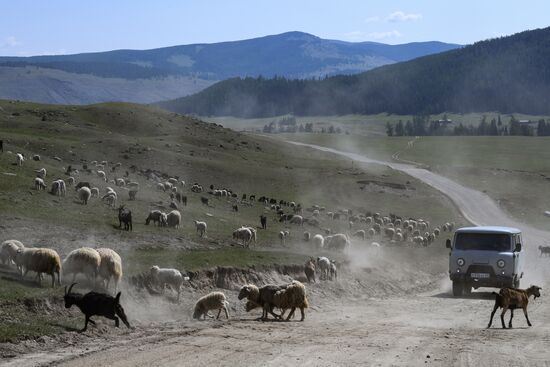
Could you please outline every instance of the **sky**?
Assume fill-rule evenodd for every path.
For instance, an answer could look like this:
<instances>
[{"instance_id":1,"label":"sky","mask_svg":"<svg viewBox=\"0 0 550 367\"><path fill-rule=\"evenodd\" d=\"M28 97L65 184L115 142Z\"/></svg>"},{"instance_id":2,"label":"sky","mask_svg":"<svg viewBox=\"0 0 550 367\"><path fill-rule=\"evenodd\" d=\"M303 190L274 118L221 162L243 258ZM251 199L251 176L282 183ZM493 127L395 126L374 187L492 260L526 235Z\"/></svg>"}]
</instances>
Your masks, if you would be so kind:
<instances>
[{"instance_id":1,"label":"sky","mask_svg":"<svg viewBox=\"0 0 550 367\"><path fill-rule=\"evenodd\" d=\"M3 0L0 16L0 56L21 56L91 52L118 49L147 49L193 43L210 43L251 38L291 31L302 31L324 38L356 42L373 41L393 44L435 40L466 45L480 40L513 34L525 30L550 26L550 0L532 0L523 2L508 0L463 0L457 1L435 0L401 1L339 0L335 1L319 0L117 0Z\"/></svg>"}]
</instances>

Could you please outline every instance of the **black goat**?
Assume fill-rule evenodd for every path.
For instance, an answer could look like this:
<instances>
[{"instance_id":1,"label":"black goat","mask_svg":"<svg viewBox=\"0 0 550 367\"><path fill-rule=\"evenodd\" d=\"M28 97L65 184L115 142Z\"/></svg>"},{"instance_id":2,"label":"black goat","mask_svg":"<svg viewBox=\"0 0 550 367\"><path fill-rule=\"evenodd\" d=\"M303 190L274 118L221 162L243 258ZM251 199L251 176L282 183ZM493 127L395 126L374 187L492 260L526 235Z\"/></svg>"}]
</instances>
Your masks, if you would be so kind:
<instances>
[{"instance_id":1,"label":"black goat","mask_svg":"<svg viewBox=\"0 0 550 367\"><path fill-rule=\"evenodd\" d=\"M261 228L263 229L267 229L267 217L264 215L260 215Z\"/></svg>"},{"instance_id":2,"label":"black goat","mask_svg":"<svg viewBox=\"0 0 550 367\"><path fill-rule=\"evenodd\" d=\"M120 304L120 299L121 291L114 297L106 294L94 292L89 292L83 295L79 293L71 293L73 286L77 283L73 283L69 288L65 287L64 299L66 308L70 308L75 304L85 316L85 324L82 332L87 331L88 321L95 325L95 322L90 318L93 316L102 316L115 321L115 326L119 328L119 317L127 327L131 328L123 308Z\"/></svg>"},{"instance_id":3,"label":"black goat","mask_svg":"<svg viewBox=\"0 0 550 367\"><path fill-rule=\"evenodd\" d=\"M234 212L238 212L238 206L239 205L235 204L233 206L232 204L232 209Z\"/></svg>"},{"instance_id":4,"label":"black goat","mask_svg":"<svg viewBox=\"0 0 550 367\"><path fill-rule=\"evenodd\" d=\"M124 206L120 206L119 208L119 212L118 216L119 220L119 228L122 228L122 223L124 223L124 228L126 231L133 230L132 225L132 216L131 211L124 208Z\"/></svg>"},{"instance_id":5,"label":"black goat","mask_svg":"<svg viewBox=\"0 0 550 367\"><path fill-rule=\"evenodd\" d=\"M201 197L201 203L204 205L209 206L209 199L205 197Z\"/></svg>"}]
</instances>

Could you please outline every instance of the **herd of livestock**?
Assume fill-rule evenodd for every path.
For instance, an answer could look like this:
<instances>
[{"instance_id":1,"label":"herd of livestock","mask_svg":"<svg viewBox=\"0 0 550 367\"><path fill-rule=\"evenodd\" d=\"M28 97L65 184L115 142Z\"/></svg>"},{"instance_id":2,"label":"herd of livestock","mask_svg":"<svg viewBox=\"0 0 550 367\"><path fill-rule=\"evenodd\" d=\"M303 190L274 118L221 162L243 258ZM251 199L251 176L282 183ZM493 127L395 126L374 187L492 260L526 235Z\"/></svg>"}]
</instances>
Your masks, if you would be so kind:
<instances>
[{"instance_id":1,"label":"herd of livestock","mask_svg":"<svg viewBox=\"0 0 550 367\"><path fill-rule=\"evenodd\" d=\"M285 246L291 235L291 228L301 228L307 225L309 229L302 232L300 241L311 245L315 249L342 253L348 251L353 238L364 242L371 239L370 248L379 248L386 245L428 246L444 232L452 232L456 224L449 222L439 226L432 226L429 221L417 218L403 218L393 214L385 216L379 213L365 212L356 213L350 209L331 211L320 205L305 207L296 202L244 194L239 196L230 189L220 189L210 186L210 191L206 191L201 184L195 183L190 187L190 193L200 195L200 202L207 207L212 203L207 194L215 198L226 198L230 201L232 210L238 213L240 205L252 206L256 203L261 203L260 226L244 225L233 231L232 238L246 247L258 241L258 230L267 230L268 216L286 226L278 234L280 245ZM122 257L112 249L82 247L69 252L63 261L54 249L26 247L19 240L7 240L2 243L0 258L3 264L13 264L24 278L28 272L35 272L38 281L42 281L42 274L50 275L52 287L61 284L61 273L65 277L72 277L72 283L64 296L66 307L76 306L86 315L84 331L89 322L93 324L92 316L103 316L114 320L117 327L120 319L126 326L131 327L120 303L120 292L116 293L122 277ZM77 197L84 206L92 199L96 197L115 209L120 200L117 190L107 184L127 190L129 202L137 199L140 186L138 182L129 179L128 171L124 173L125 178L117 177L117 172L123 168L119 162L111 166L112 179L108 179L108 162L91 161L80 170L69 167L63 169L68 177L52 179L49 192L56 196L67 196L67 186L74 187ZM241 288L238 298L247 300L246 311L262 308L262 319L267 319L269 314L280 320L289 309L287 320L293 316L296 309L300 309L302 321L305 316L304 310L308 305L305 285L295 280L288 284L257 286L249 283ZM186 186L185 181L172 177L162 177L147 171L146 179L156 181L155 188L169 194L171 211L151 210L146 217L145 224L152 222L159 227L179 228L183 220L179 206L188 204L188 196L183 194ZM308 282L316 282L317 276L322 280L337 280L338 263L324 255L308 260L304 266L304 274ZM168 287L177 292L178 300L186 276L176 269L164 268L154 265L150 267L150 276L154 284L162 290ZM206 317L209 311L218 311L218 319L222 310L229 319L227 299L222 292L212 292L199 299L194 307L193 318L200 319ZM498 294L491 320L497 308L510 309L523 308L527 319L527 302L530 295L539 296L540 288L536 287L519 294ZM84 294L73 292L77 274L82 274L94 288L100 287L108 293L89 292ZM118 205L119 227L129 231L133 229L132 212L123 205ZM41 168L35 171L34 186L36 190L46 190L47 169ZM194 220L195 228L200 237L207 236L207 222ZM346 233L334 233L329 223L340 223L336 227L346 227ZM17 166L23 166L26 159L20 152L15 156ZM90 178L105 184L103 190L92 184ZM108 295L111 280L114 284L115 296ZM87 181L76 180L86 175L91 175ZM41 161L40 156L34 154L33 161ZM279 315L274 312L275 308L280 310Z\"/></svg>"}]
</instances>

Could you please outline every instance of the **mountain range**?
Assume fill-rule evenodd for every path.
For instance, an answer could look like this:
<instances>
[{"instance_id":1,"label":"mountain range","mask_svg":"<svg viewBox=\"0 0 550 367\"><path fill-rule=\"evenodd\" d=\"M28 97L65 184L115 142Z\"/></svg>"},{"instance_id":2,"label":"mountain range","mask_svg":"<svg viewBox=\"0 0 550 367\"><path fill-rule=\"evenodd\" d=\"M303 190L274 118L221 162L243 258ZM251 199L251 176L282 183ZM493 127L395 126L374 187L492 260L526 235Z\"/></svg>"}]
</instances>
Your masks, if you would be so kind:
<instances>
[{"instance_id":1,"label":"mountain range","mask_svg":"<svg viewBox=\"0 0 550 367\"><path fill-rule=\"evenodd\" d=\"M430 114L446 112L456 112L460 113L494 111L506 113L550 114L550 27L527 31L508 36L478 42L472 45L385 66L355 75L340 75L317 80L304 80L281 78L232 78L218 83L194 95L161 103L162 107L177 112L204 115L229 115L243 117L262 117L282 115L290 113L298 115L330 115L387 113L404 114Z\"/></svg>"},{"instance_id":2,"label":"mountain range","mask_svg":"<svg viewBox=\"0 0 550 367\"><path fill-rule=\"evenodd\" d=\"M460 45L437 42L423 42L394 45L371 42L349 42L323 39L303 32L289 32L281 34L239 41L185 45L146 50L124 50L66 55L19 57L0 56L0 98L25 100L48 103L83 104L110 101L122 101L148 103L185 96L199 91L221 80L237 77L258 77L271 78L275 76L296 79L317 78L334 75L360 73L380 66L404 61L461 47Z\"/></svg>"}]
</instances>

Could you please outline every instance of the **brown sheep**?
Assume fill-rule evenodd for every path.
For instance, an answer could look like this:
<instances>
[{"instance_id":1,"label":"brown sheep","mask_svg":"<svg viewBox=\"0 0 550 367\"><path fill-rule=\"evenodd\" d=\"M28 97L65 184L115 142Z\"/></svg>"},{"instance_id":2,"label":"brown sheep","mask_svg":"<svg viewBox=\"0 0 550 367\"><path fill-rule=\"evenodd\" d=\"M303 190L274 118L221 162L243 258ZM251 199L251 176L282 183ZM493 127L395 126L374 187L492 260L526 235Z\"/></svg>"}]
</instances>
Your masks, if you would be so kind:
<instances>
[{"instance_id":1,"label":"brown sheep","mask_svg":"<svg viewBox=\"0 0 550 367\"><path fill-rule=\"evenodd\" d=\"M501 315L502 328L506 328L504 320L504 316L507 310L510 309L511 313L509 324L509 328L512 328L513 309L522 308L528 325L532 326L528 317L527 308L530 295L535 297L534 298L540 297L540 290L543 288L533 285L524 290L520 289L505 288L501 289L499 293L493 292L496 296L495 303L487 328L491 327L494 314L498 308L503 308Z\"/></svg>"},{"instance_id":2,"label":"brown sheep","mask_svg":"<svg viewBox=\"0 0 550 367\"><path fill-rule=\"evenodd\" d=\"M315 273L315 268L316 270L315 264L315 260L313 259L311 259L307 261L304 267L304 271L307 278L308 283L312 281L315 283L316 282Z\"/></svg>"}]
</instances>

